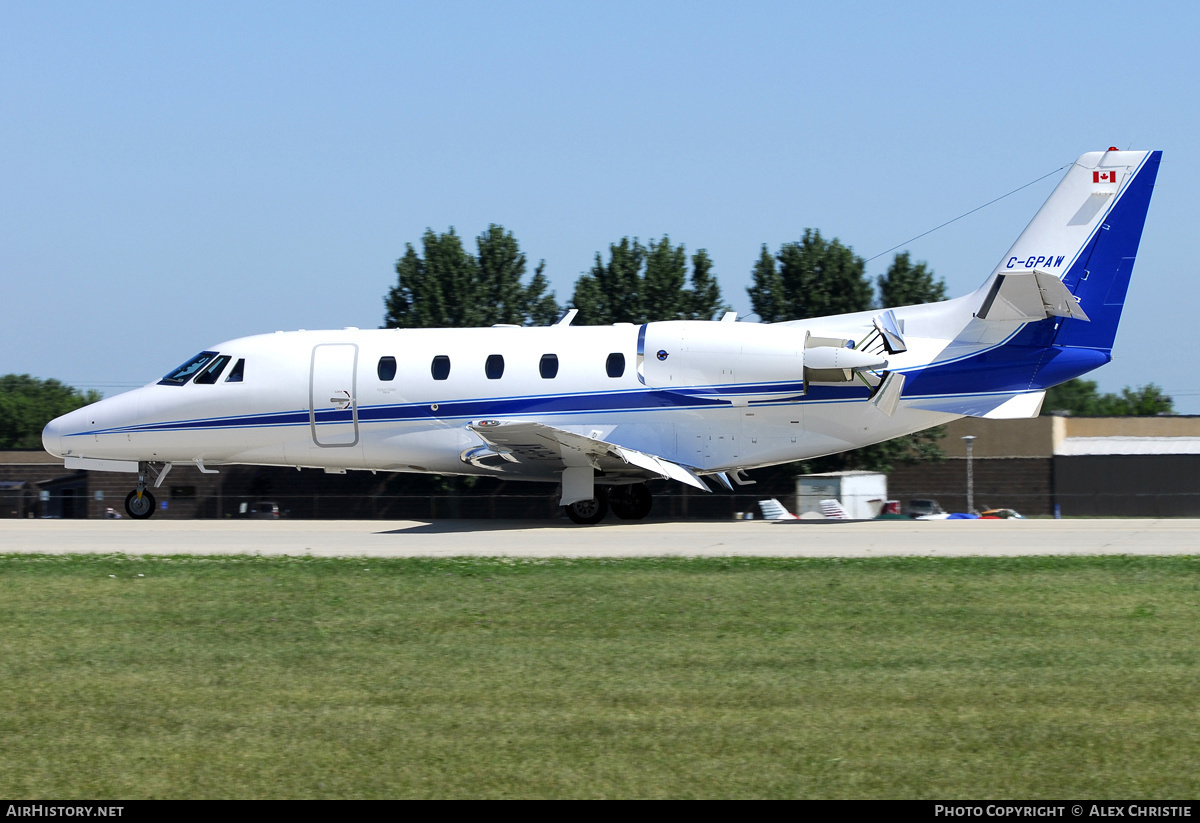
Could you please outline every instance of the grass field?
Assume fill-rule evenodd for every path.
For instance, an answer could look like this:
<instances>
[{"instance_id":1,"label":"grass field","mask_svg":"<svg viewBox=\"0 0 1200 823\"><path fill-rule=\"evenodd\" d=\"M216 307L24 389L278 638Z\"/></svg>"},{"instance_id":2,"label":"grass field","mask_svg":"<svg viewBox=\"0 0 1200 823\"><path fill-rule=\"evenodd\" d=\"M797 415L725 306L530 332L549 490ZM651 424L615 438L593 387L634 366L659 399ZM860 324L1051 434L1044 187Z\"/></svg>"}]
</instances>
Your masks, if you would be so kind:
<instances>
[{"instance_id":1,"label":"grass field","mask_svg":"<svg viewBox=\"0 0 1200 823\"><path fill-rule=\"evenodd\" d=\"M0 556L0 796L55 798L224 797L657 797L1196 798L1200 792L1200 558L1090 558L802 560L754 559L560 561Z\"/></svg>"}]
</instances>

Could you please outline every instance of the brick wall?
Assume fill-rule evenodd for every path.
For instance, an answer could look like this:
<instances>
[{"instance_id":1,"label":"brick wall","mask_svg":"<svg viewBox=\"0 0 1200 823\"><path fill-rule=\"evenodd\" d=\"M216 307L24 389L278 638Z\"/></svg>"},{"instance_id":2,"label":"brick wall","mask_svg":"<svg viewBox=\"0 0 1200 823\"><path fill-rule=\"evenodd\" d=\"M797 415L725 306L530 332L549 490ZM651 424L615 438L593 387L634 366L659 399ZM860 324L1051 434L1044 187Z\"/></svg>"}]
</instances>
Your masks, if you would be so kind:
<instances>
[{"instance_id":1,"label":"brick wall","mask_svg":"<svg viewBox=\"0 0 1200 823\"><path fill-rule=\"evenodd\" d=\"M1051 457L1032 458L990 458L973 460L975 508L981 511L987 508L1012 508L1025 515L1053 515L1053 467ZM888 496L904 503L913 498L932 498L938 501L946 511L965 511L967 503L966 458L948 458L941 462L896 466L888 478Z\"/></svg>"}]
</instances>

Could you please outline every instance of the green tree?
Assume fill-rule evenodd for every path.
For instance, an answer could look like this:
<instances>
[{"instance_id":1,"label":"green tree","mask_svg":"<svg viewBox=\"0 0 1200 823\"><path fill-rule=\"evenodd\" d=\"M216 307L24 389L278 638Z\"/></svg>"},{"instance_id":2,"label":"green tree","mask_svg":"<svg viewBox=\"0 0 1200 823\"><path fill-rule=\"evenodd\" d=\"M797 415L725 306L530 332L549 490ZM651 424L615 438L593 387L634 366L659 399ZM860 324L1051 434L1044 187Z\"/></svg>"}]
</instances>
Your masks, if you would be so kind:
<instances>
[{"instance_id":1,"label":"green tree","mask_svg":"<svg viewBox=\"0 0 1200 823\"><path fill-rule=\"evenodd\" d=\"M46 424L54 418L101 399L100 393L90 389L86 394L52 379L40 380L27 375L8 374L0 378L0 449L24 449L41 448L41 433Z\"/></svg>"},{"instance_id":2,"label":"green tree","mask_svg":"<svg viewBox=\"0 0 1200 823\"><path fill-rule=\"evenodd\" d=\"M727 310L728 306L723 303L718 283L712 272L713 264L705 249L699 249L692 257L691 291L691 305L687 315L688 319L708 320Z\"/></svg>"},{"instance_id":3,"label":"green tree","mask_svg":"<svg viewBox=\"0 0 1200 823\"><path fill-rule=\"evenodd\" d=\"M1076 378L1048 389L1042 408L1042 415L1061 413L1082 417L1117 416L1150 416L1173 413L1173 400L1153 383L1138 388L1124 387L1119 394L1099 393L1097 381Z\"/></svg>"},{"instance_id":4,"label":"green tree","mask_svg":"<svg viewBox=\"0 0 1200 823\"><path fill-rule=\"evenodd\" d=\"M877 278L881 308L886 308L935 302L947 299L946 286L941 278L935 278L933 272L923 260L913 265L908 251L896 254L886 274Z\"/></svg>"},{"instance_id":5,"label":"green tree","mask_svg":"<svg viewBox=\"0 0 1200 823\"><path fill-rule=\"evenodd\" d=\"M406 245L405 254L396 262L397 283L385 297L385 326L391 328L487 326L502 323L542 325L553 321L560 311L552 293L548 293L542 260L529 283L523 284L528 261L513 235L494 223L476 238L477 254L468 253L452 226L444 235L427 229L422 239L422 253L418 254L411 243Z\"/></svg>"},{"instance_id":6,"label":"green tree","mask_svg":"<svg viewBox=\"0 0 1200 823\"><path fill-rule=\"evenodd\" d=\"M683 246L674 247L665 235L660 241L651 240L646 252L646 263L642 286L642 301L641 314L647 322L652 314L656 320L668 320L681 319L680 315L691 309L690 301L680 300L685 285L687 274L687 255Z\"/></svg>"},{"instance_id":7,"label":"green tree","mask_svg":"<svg viewBox=\"0 0 1200 823\"><path fill-rule=\"evenodd\" d=\"M1119 396L1105 394L1105 398L1113 398L1104 413L1110 416L1151 416L1174 413L1173 399L1165 394L1157 385L1151 383L1138 388L1124 387Z\"/></svg>"},{"instance_id":8,"label":"green tree","mask_svg":"<svg viewBox=\"0 0 1200 823\"><path fill-rule=\"evenodd\" d=\"M753 272L753 286L747 289L754 310L764 323L862 311L871 308L874 289L865 275L865 261L837 239L826 241L817 229L805 229L802 240L784 244L772 260L765 245Z\"/></svg>"},{"instance_id":9,"label":"green tree","mask_svg":"<svg viewBox=\"0 0 1200 823\"><path fill-rule=\"evenodd\" d=\"M577 280L571 305L579 311L577 322L581 325L605 325L617 322L646 322L643 308L641 268L645 259L646 250L637 239L625 237L618 243L609 245L609 260L605 264L600 252L596 252L595 261L590 271Z\"/></svg>"},{"instance_id":10,"label":"green tree","mask_svg":"<svg viewBox=\"0 0 1200 823\"><path fill-rule=\"evenodd\" d=\"M763 322L776 322L786 318L787 310L784 298L784 289L776 263L775 257L764 242L759 257L752 270L752 281L754 285L747 289L753 309Z\"/></svg>"},{"instance_id":11,"label":"green tree","mask_svg":"<svg viewBox=\"0 0 1200 823\"><path fill-rule=\"evenodd\" d=\"M712 272L713 264L703 248L692 255L691 288L684 288L688 278L688 259L684 245L673 246L668 235L643 247L637 238L625 238L610 245L607 263L598 251L592 269L577 280L571 305L579 311L578 322L582 325L599 325L620 322L642 323L660 320L691 319L710 319L723 308L719 286Z\"/></svg>"}]
</instances>

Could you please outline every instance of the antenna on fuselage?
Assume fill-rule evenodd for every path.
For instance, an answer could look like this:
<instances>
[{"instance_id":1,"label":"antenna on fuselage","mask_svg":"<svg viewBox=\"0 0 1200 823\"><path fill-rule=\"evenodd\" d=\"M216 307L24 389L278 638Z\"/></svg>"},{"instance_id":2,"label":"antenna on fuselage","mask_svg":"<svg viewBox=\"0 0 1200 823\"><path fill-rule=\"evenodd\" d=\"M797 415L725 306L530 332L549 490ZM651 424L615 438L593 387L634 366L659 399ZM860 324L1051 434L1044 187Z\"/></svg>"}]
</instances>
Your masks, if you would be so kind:
<instances>
[{"instance_id":1,"label":"antenna on fuselage","mask_svg":"<svg viewBox=\"0 0 1200 823\"><path fill-rule=\"evenodd\" d=\"M569 327L578 313L578 308L570 308L565 311L553 325L555 326L562 325Z\"/></svg>"}]
</instances>

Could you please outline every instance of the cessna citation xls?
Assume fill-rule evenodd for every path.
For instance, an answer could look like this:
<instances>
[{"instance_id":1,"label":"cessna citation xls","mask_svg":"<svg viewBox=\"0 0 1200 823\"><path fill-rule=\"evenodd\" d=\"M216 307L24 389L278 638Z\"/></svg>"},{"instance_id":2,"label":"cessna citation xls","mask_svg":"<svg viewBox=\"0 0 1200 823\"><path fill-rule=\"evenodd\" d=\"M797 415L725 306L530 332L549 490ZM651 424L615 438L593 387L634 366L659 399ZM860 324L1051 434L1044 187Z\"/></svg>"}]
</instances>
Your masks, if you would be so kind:
<instances>
[{"instance_id":1,"label":"cessna citation xls","mask_svg":"<svg viewBox=\"0 0 1200 823\"><path fill-rule=\"evenodd\" d=\"M493 476L558 483L567 514L578 523L597 523L610 507L619 518L642 519L652 507L647 479L671 478L701 489L749 482L745 469L826 455L900 436L963 416L1015 418L1038 415L1046 389L1108 363L1162 152L1110 150L1080 156L987 280L973 294L939 303L770 324L711 321L670 321L595 327L571 326L572 311L553 326L536 328L402 329L281 332L232 340L206 349L155 383L61 416L45 426L43 446L70 468L136 473L138 483L125 502L130 516L147 519L156 510L153 491L174 467L190 463L203 473L230 464Z\"/></svg>"}]
</instances>

